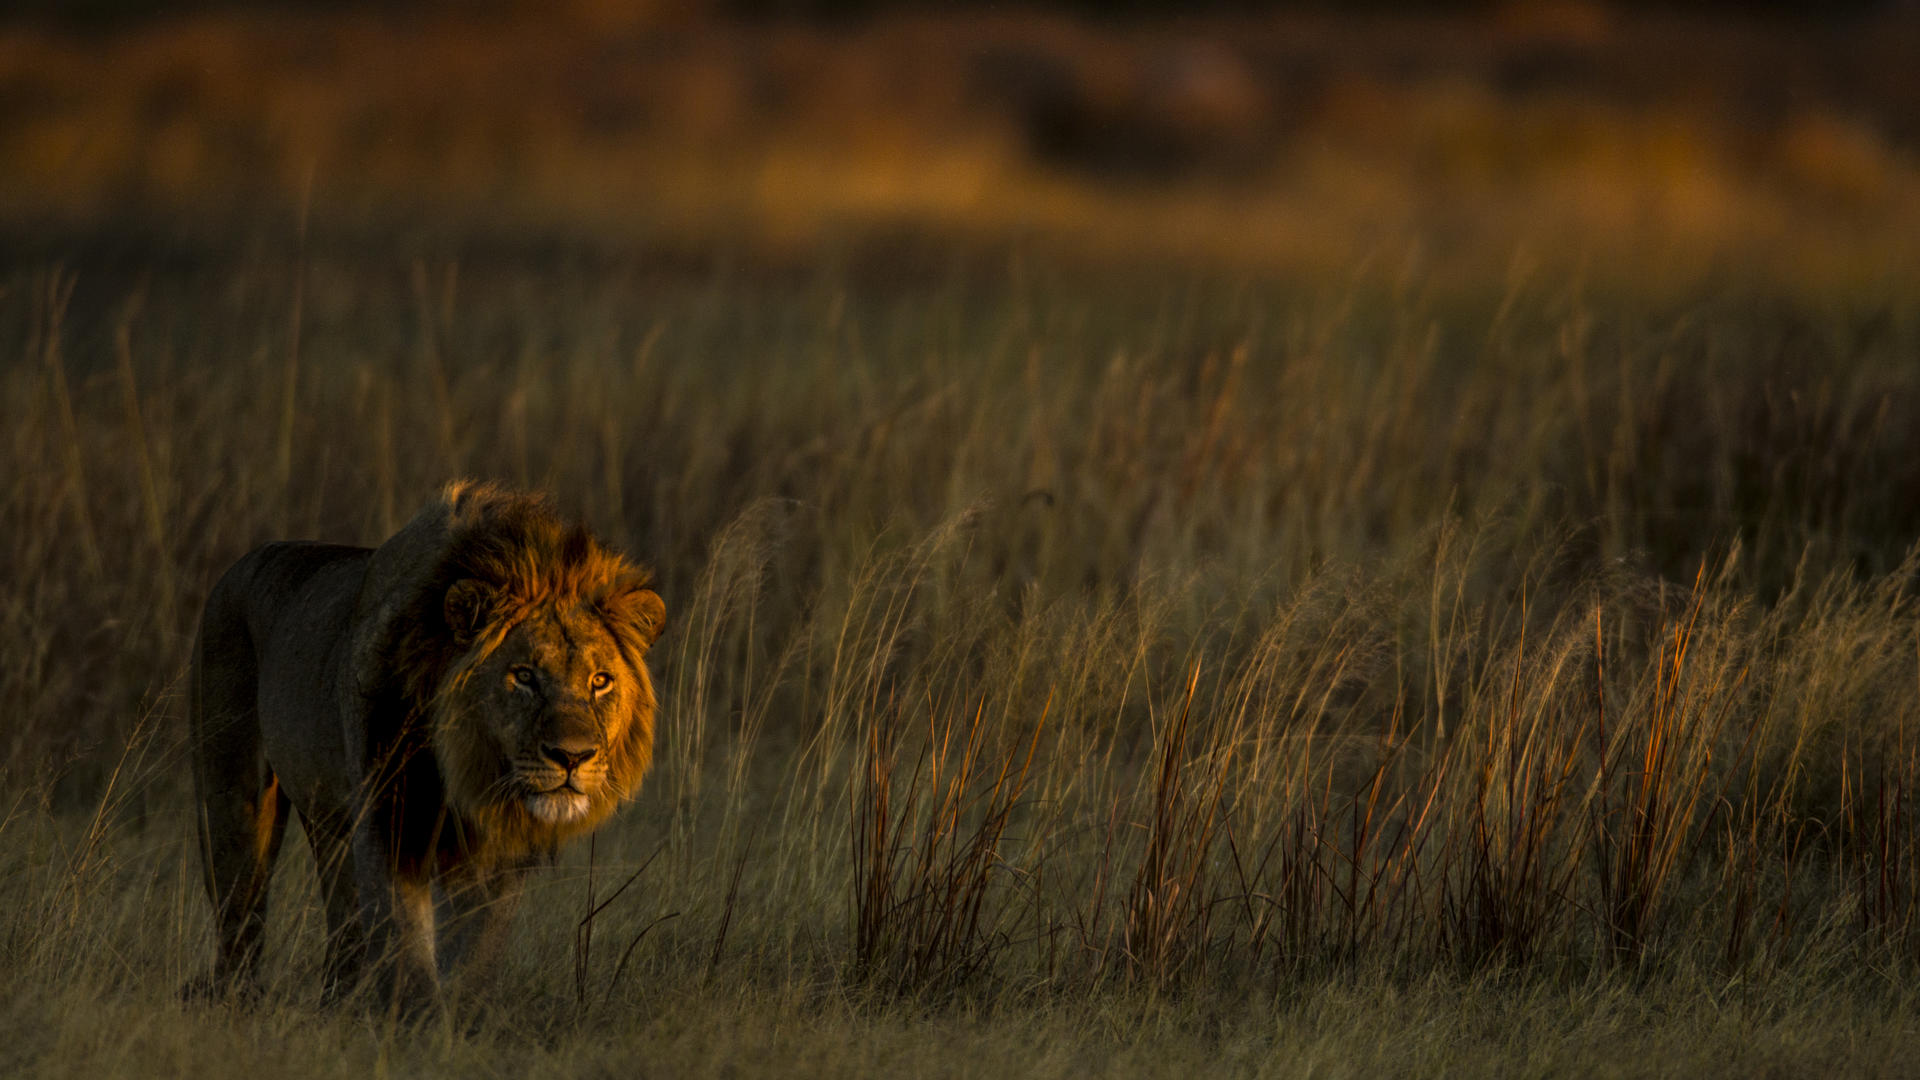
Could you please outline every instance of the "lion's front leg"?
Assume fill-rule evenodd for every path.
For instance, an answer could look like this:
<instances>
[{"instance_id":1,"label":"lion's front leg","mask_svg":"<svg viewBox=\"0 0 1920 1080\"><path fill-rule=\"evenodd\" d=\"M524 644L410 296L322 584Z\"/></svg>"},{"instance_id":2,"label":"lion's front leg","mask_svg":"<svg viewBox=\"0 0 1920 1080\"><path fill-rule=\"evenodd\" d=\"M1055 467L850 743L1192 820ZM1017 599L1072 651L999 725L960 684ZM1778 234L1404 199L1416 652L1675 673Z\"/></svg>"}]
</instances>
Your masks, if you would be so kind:
<instances>
[{"instance_id":1,"label":"lion's front leg","mask_svg":"<svg viewBox=\"0 0 1920 1080\"><path fill-rule=\"evenodd\" d=\"M370 968L377 1003L400 1015L411 1016L434 1010L440 1002L435 962L434 908L431 879L424 866L401 865L367 828L356 831L353 849L361 922L365 936L365 959Z\"/></svg>"},{"instance_id":2,"label":"lion's front leg","mask_svg":"<svg viewBox=\"0 0 1920 1080\"><path fill-rule=\"evenodd\" d=\"M474 860L454 867L441 876L443 898L440 943L437 952L441 977L468 995L485 991L497 974L509 928L522 896L525 879L534 862L525 858L486 864Z\"/></svg>"}]
</instances>

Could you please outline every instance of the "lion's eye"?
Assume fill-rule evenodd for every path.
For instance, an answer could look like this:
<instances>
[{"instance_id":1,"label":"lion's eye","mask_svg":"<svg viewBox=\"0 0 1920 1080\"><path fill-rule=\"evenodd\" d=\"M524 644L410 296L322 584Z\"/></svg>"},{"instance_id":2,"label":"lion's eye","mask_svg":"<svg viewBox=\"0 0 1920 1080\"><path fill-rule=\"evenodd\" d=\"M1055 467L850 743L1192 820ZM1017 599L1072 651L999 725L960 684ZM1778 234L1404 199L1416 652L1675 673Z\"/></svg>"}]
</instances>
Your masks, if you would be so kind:
<instances>
[{"instance_id":1,"label":"lion's eye","mask_svg":"<svg viewBox=\"0 0 1920 1080\"><path fill-rule=\"evenodd\" d=\"M521 686L532 686L535 681L535 674L532 668L525 666L518 666L511 669L510 673L514 681Z\"/></svg>"},{"instance_id":2,"label":"lion's eye","mask_svg":"<svg viewBox=\"0 0 1920 1080\"><path fill-rule=\"evenodd\" d=\"M611 685L613 681L612 676L606 672L599 672L592 677L590 684L593 691L599 693L606 691Z\"/></svg>"}]
</instances>

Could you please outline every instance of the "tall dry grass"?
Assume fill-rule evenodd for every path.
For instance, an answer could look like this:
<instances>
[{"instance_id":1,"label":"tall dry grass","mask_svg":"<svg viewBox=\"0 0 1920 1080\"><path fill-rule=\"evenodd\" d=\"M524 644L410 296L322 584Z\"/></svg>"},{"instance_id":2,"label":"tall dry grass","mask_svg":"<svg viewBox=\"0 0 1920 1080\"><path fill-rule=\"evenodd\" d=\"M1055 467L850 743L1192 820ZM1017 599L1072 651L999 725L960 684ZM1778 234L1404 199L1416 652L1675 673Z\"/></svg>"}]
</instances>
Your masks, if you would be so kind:
<instances>
[{"instance_id":1,"label":"tall dry grass","mask_svg":"<svg viewBox=\"0 0 1920 1080\"><path fill-rule=\"evenodd\" d=\"M1866 1017L1898 1041L1916 967L1917 504L1913 311L1810 309L1734 291L1655 311L1525 278L1483 297L1361 271L1339 289L1149 273L1074 277L1015 256L915 279L758 274L733 266L674 276L616 263L383 262L320 248L306 261L236 258L124 279L111 267L33 270L4 283L7 589L4 596L7 814L0 828L6 950L51 989L16 1015L84 1008L172 1031L171 987L203 963L209 937L188 851L178 688L198 599L226 561L273 535L376 542L444 477L475 473L542 488L658 569L673 624L653 656L665 710L658 771L621 821L544 878L510 963L498 1030L561 1042L610 1028L673 1042L649 1017L911 1017L947 1007L1096 1034L1140 1022L1194 1035L1348 984L1388 998L1426 984L1496 995L1606 994L1649 983ZM273 1025L311 1014L320 931L304 852L288 856L271 931ZM667 989L713 1011L673 1011Z\"/></svg>"}]
</instances>

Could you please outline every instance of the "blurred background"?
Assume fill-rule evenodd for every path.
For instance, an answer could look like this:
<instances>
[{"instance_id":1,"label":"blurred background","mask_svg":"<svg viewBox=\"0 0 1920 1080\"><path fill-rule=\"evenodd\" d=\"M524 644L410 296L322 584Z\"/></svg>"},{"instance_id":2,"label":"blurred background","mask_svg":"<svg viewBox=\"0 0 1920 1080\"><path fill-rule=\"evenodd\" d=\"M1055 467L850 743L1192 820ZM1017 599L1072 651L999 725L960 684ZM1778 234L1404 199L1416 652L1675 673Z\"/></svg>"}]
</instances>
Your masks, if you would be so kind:
<instances>
[{"instance_id":1,"label":"blurred background","mask_svg":"<svg viewBox=\"0 0 1920 1080\"><path fill-rule=\"evenodd\" d=\"M196 250L300 232L347 243L455 234L463 244L552 242L804 260L823 246L887 266L1008 239L1075 257L1314 271L1413 256L1435 272L1479 276L1542 260L1635 285L1683 283L1726 272L1854 293L1911 277L1920 206L1914 149L1920 130L1920 5L1902 2L1240 2L998 3L925 0L700 0L414 3L23 0L0 18L0 215L10 259L76 258L76 233L111 246Z\"/></svg>"}]
</instances>

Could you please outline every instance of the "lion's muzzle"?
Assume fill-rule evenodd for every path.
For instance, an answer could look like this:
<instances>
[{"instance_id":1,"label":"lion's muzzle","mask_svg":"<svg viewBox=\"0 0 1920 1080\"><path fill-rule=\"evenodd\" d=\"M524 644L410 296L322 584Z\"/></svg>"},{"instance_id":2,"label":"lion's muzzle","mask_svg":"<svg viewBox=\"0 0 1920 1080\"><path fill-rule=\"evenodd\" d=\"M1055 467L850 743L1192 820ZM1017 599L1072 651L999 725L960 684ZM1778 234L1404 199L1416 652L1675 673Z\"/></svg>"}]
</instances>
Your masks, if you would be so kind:
<instances>
[{"instance_id":1,"label":"lion's muzzle","mask_svg":"<svg viewBox=\"0 0 1920 1080\"><path fill-rule=\"evenodd\" d=\"M563 824L585 817L591 808L591 793L599 789L605 778L604 744L591 717L566 711L550 717L535 741L535 753L523 758L522 781L529 793L524 797L527 808L537 819L550 824Z\"/></svg>"}]
</instances>

